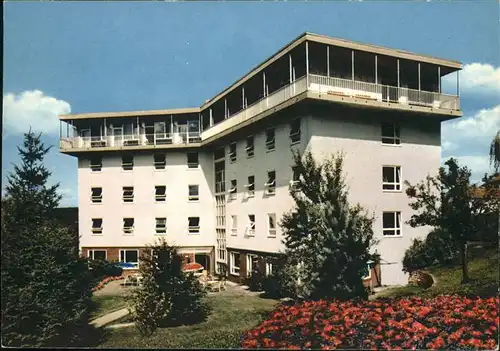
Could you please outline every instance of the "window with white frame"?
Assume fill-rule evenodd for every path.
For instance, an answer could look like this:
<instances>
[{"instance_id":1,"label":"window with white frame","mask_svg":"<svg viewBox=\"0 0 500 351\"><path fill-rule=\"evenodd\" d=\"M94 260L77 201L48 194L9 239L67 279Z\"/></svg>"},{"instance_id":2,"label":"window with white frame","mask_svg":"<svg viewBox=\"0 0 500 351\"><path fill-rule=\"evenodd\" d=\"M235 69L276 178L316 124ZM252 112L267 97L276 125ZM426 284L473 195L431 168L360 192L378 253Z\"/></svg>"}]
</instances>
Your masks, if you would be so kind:
<instances>
[{"instance_id":1,"label":"window with white frame","mask_svg":"<svg viewBox=\"0 0 500 351\"><path fill-rule=\"evenodd\" d=\"M382 141L383 144L399 145L401 144L400 133L400 128L398 124L394 123L383 123L381 127Z\"/></svg>"},{"instance_id":2,"label":"window with white frame","mask_svg":"<svg viewBox=\"0 0 500 351\"><path fill-rule=\"evenodd\" d=\"M273 264L270 262L266 262L266 276L272 275L273 273Z\"/></svg>"},{"instance_id":3,"label":"window with white frame","mask_svg":"<svg viewBox=\"0 0 500 351\"><path fill-rule=\"evenodd\" d=\"M247 231L248 229L247 235L250 236L254 236L255 234L255 215L253 214L249 214L248 217L248 224Z\"/></svg>"},{"instance_id":4,"label":"window with white frame","mask_svg":"<svg viewBox=\"0 0 500 351\"><path fill-rule=\"evenodd\" d=\"M188 188L188 192L189 192L188 196L188 200L191 201L199 201L199 185L189 185Z\"/></svg>"},{"instance_id":5,"label":"window with white frame","mask_svg":"<svg viewBox=\"0 0 500 351\"><path fill-rule=\"evenodd\" d=\"M138 268L139 264L139 250L135 249L129 250L131 249L121 249L120 252L120 262L128 263L132 265L131 269L135 269ZM128 268L123 268L126 269Z\"/></svg>"},{"instance_id":6,"label":"window with white frame","mask_svg":"<svg viewBox=\"0 0 500 351\"><path fill-rule=\"evenodd\" d=\"M237 146L236 142L233 142L229 144L229 159L231 163L232 163L236 162L237 158Z\"/></svg>"},{"instance_id":7,"label":"window with white frame","mask_svg":"<svg viewBox=\"0 0 500 351\"><path fill-rule=\"evenodd\" d=\"M158 202L165 202L166 200L166 186L164 185L156 185L155 188L155 201Z\"/></svg>"},{"instance_id":8,"label":"window with white frame","mask_svg":"<svg viewBox=\"0 0 500 351\"><path fill-rule=\"evenodd\" d=\"M298 117L297 119L293 120L290 125L290 131L289 135L291 143L291 144L295 144L300 142L301 138L301 121Z\"/></svg>"},{"instance_id":9,"label":"window with white frame","mask_svg":"<svg viewBox=\"0 0 500 351\"><path fill-rule=\"evenodd\" d=\"M167 219L164 217L157 218L154 219L156 220L155 230L157 234L166 234L167 230L166 224L167 226Z\"/></svg>"},{"instance_id":10,"label":"window with white frame","mask_svg":"<svg viewBox=\"0 0 500 351\"><path fill-rule=\"evenodd\" d=\"M371 273L373 266L373 261L368 261L366 265L362 279L365 280L371 279Z\"/></svg>"},{"instance_id":11,"label":"window with white frame","mask_svg":"<svg viewBox=\"0 0 500 351\"><path fill-rule=\"evenodd\" d=\"M231 234L233 235L237 235L237 215L231 215Z\"/></svg>"},{"instance_id":12,"label":"window with white frame","mask_svg":"<svg viewBox=\"0 0 500 351\"><path fill-rule=\"evenodd\" d=\"M386 236L401 236L401 212L383 212L383 235Z\"/></svg>"},{"instance_id":13,"label":"window with white frame","mask_svg":"<svg viewBox=\"0 0 500 351\"><path fill-rule=\"evenodd\" d=\"M276 236L276 214L274 213L270 213L267 215L268 219L268 235L271 236Z\"/></svg>"},{"instance_id":14,"label":"window with white frame","mask_svg":"<svg viewBox=\"0 0 500 351\"><path fill-rule=\"evenodd\" d=\"M189 234L198 234L200 231L200 217L188 217L188 230Z\"/></svg>"},{"instance_id":15,"label":"window with white frame","mask_svg":"<svg viewBox=\"0 0 500 351\"><path fill-rule=\"evenodd\" d=\"M276 190L276 172L274 171L268 171L267 174L267 181L264 185L266 188L266 195L274 195Z\"/></svg>"},{"instance_id":16,"label":"window with white frame","mask_svg":"<svg viewBox=\"0 0 500 351\"><path fill-rule=\"evenodd\" d=\"M231 200L235 200L237 197L237 181L238 180L234 179L230 181L232 182L231 183L230 188L228 191L229 195L229 199Z\"/></svg>"},{"instance_id":17,"label":"window with white frame","mask_svg":"<svg viewBox=\"0 0 500 351\"><path fill-rule=\"evenodd\" d=\"M130 203L134 201L134 187L132 186L126 186L122 187L122 194L123 202Z\"/></svg>"},{"instance_id":18,"label":"window with white frame","mask_svg":"<svg viewBox=\"0 0 500 351\"><path fill-rule=\"evenodd\" d=\"M254 136L252 135L253 136L248 136L246 139L246 145L245 149L247 156L247 158L250 158L254 156Z\"/></svg>"},{"instance_id":19,"label":"window with white frame","mask_svg":"<svg viewBox=\"0 0 500 351\"><path fill-rule=\"evenodd\" d=\"M246 269L247 277L249 277L258 270L258 256L253 254L247 254L246 257Z\"/></svg>"},{"instance_id":20,"label":"window with white frame","mask_svg":"<svg viewBox=\"0 0 500 351\"><path fill-rule=\"evenodd\" d=\"M92 260L106 260L107 258L107 250L103 249L90 249L92 250L88 250L88 258Z\"/></svg>"},{"instance_id":21,"label":"window with white frame","mask_svg":"<svg viewBox=\"0 0 500 351\"><path fill-rule=\"evenodd\" d=\"M198 152L188 152L187 155L187 162L188 168L198 168L199 164L199 157Z\"/></svg>"},{"instance_id":22,"label":"window with white frame","mask_svg":"<svg viewBox=\"0 0 500 351\"><path fill-rule=\"evenodd\" d=\"M126 234L133 234L134 230L134 226L135 222L134 218L123 218L123 232Z\"/></svg>"},{"instance_id":23,"label":"window with white frame","mask_svg":"<svg viewBox=\"0 0 500 351\"><path fill-rule=\"evenodd\" d=\"M103 230L103 219L101 218L92 218L92 233L95 234L102 234Z\"/></svg>"},{"instance_id":24,"label":"window with white frame","mask_svg":"<svg viewBox=\"0 0 500 351\"><path fill-rule=\"evenodd\" d=\"M253 175L252 176L248 176L248 180L246 186L245 184L245 188L247 189L247 196L250 197L254 197L255 193L255 179Z\"/></svg>"},{"instance_id":25,"label":"window with white frame","mask_svg":"<svg viewBox=\"0 0 500 351\"><path fill-rule=\"evenodd\" d=\"M383 190L389 190L400 191L402 183L401 178L401 167L399 166L383 166L382 172L383 182Z\"/></svg>"},{"instance_id":26,"label":"window with white frame","mask_svg":"<svg viewBox=\"0 0 500 351\"><path fill-rule=\"evenodd\" d=\"M94 203L102 203L102 188L100 187L92 187L91 190L91 202Z\"/></svg>"},{"instance_id":27,"label":"window with white frame","mask_svg":"<svg viewBox=\"0 0 500 351\"><path fill-rule=\"evenodd\" d=\"M231 252L230 255L230 274L238 276L240 275L240 254L235 252Z\"/></svg>"},{"instance_id":28,"label":"window with white frame","mask_svg":"<svg viewBox=\"0 0 500 351\"><path fill-rule=\"evenodd\" d=\"M297 166L293 166L292 169L292 178L290 182L290 188L293 190L298 190L298 188L300 181L300 174L299 169Z\"/></svg>"},{"instance_id":29,"label":"window with white frame","mask_svg":"<svg viewBox=\"0 0 500 351\"><path fill-rule=\"evenodd\" d=\"M270 128L266 130L266 149L267 151L271 151L275 149L275 130L274 128Z\"/></svg>"},{"instance_id":30,"label":"window with white frame","mask_svg":"<svg viewBox=\"0 0 500 351\"><path fill-rule=\"evenodd\" d=\"M97 156L93 156L95 157L90 158L90 168L92 172L100 172L102 169L102 157Z\"/></svg>"},{"instance_id":31,"label":"window with white frame","mask_svg":"<svg viewBox=\"0 0 500 351\"><path fill-rule=\"evenodd\" d=\"M166 155L164 154L154 154L154 166L156 170L161 170L165 169L166 165Z\"/></svg>"},{"instance_id":32,"label":"window with white frame","mask_svg":"<svg viewBox=\"0 0 500 351\"><path fill-rule=\"evenodd\" d=\"M134 164L133 156L129 155L126 155L122 156L122 169L126 171L133 170Z\"/></svg>"}]
</instances>

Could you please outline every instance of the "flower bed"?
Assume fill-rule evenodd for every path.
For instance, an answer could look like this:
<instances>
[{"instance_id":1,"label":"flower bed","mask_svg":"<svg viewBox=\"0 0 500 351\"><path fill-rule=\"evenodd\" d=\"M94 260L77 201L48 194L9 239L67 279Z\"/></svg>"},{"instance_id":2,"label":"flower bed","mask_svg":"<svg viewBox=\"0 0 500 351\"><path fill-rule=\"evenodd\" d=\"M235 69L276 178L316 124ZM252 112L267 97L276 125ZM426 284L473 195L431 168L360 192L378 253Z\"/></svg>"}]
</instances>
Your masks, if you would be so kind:
<instances>
[{"instance_id":1,"label":"flower bed","mask_svg":"<svg viewBox=\"0 0 500 351\"><path fill-rule=\"evenodd\" d=\"M124 278L124 276L110 276L112 277L107 277L100 281L92 290L92 292L94 292L104 288L105 285L112 281L125 279Z\"/></svg>"},{"instance_id":2,"label":"flower bed","mask_svg":"<svg viewBox=\"0 0 500 351\"><path fill-rule=\"evenodd\" d=\"M497 345L499 320L498 313L500 300L498 297L486 299L469 299L458 296L440 296L430 299L424 299L417 297L402 299L349 302L325 301L307 302L291 306L281 305L262 324L242 335L241 348L336 349L456 349L495 349Z\"/></svg>"}]
</instances>

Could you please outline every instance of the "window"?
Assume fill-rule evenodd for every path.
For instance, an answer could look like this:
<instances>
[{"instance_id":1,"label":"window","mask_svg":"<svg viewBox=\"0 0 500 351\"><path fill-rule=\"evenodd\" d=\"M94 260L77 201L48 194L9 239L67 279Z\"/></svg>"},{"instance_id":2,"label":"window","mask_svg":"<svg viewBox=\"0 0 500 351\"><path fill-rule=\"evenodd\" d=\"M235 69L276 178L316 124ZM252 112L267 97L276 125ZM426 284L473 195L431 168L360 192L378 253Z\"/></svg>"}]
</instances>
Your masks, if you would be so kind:
<instances>
[{"instance_id":1,"label":"window","mask_svg":"<svg viewBox=\"0 0 500 351\"><path fill-rule=\"evenodd\" d=\"M276 172L274 171L268 171L267 174L267 182L264 184L266 188L266 195L273 195L275 194L276 186Z\"/></svg>"},{"instance_id":2,"label":"window","mask_svg":"<svg viewBox=\"0 0 500 351\"><path fill-rule=\"evenodd\" d=\"M107 258L107 250L88 250L88 258L90 258L92 260L106 260Z\"/></svg>"},{"instance_id":3,"label":"window","mask_svg":"<svg viewBox=\"0 0 500 351\"><path fill-rule=\"evenodd\" d=\"M188 168L198 168L199 164L199 157L197 152L188 152L187 155L187 160Z\"/></svg>"},{"instance_id":4,"label":"window","mask_svg":"<svg viewBox=\"0 0 500 351\"><path fill-rule=\"evenodd\" d=\"M166 165L166 155L164 154L154 154L154 165L155 169L160 170L165 169Z\"/></svg>"},{"instance_id":5,"label":"window","mask_svg":"<svg viewBox=\"0 0 500 351\"><path fill-rule=\"evenodd\" d=\"M386 123L382 124L382 143L385 144L400 145L401 142L400 137L400 130L399 126L395 123Z\"/></svg>"},{"instance_id":6,"label":"window","mask_svg":"<svg viewBox=\"0 0 500 351\"><path fill-rule=\"evenodd\" d=\"M266 149L267 151L271 151L275 149L275 129L273 128L271 128L266 130Z\"/></svg>"},{"instance_id":7,"label":"window","mask_svg":"<svg viewBox=\"0 0 500 351\"><path fill-rule=\"evenodd\" d=\"M266 276L272 275L273 273L273 264L270 262L266 262Z\"/></svg>"},{"instance_id":8,"label":"window","mask_svg":"<svg viewBox=\"0 0 500 351\"><path fill-rule=\"evenodd\" d=\"M400 191L401 189L401 167L399 166L383 166L382 174L383 180L383 184L382 186L383 190L389 190Z\"/></svg>"},{"instance_id":9,"label":"window","mask_svg":"<svg viewBox=\"0 0 500 351\"><path fill-rule=\"evenodd\" d=\"M236 146L237 146L236 142L233 142L229 144L229 158L231 163L232 163L236 162L237 158L237 150Z\"/></svg>"},{"instance_id":10,"label":"window","mask_svg":"<svg viewBox=\"0 0 500 351\"><path fill-rule=\"evenodd\" d=\"M124 187L122 189L123 202L125 202L129 203L134 201L134 187L128 186Z\"/></svg>"},{"instance_id":11,"label":"window","mask_svg":"<svg viewBox=\"0 0 500 351\"><path fill-rule=\"evenodd\" d=\"M100 172L102 169L102 157L95 156L97 157L92 157L90 160L90 168L92 172Z\"/></svg>"},{"instance_id":12,"label":"window","mask_svg":"<svg viewBox=\"0 0 500 351\"><path fill-rule=\"evenodd\" d=\"M188 232L191 234L196 234L200 232L200 218L198 217L189 217L188 220Z\"/></svg>"},{"instance_id":13,"label":"window","mask_svg":"<svg viewBox=\"0 0 500 351\"><path fill-rule=\"evenodd\" d=\"M248 184L245 185L245 186L247 189L247 193L248 197L254 197L255 193L255 180L253 174L252 176L248 176Z\"/></svg>"},{"instance_id":14,"label":"window","mask_svg":"<svg viewBox=\"0 0 500 351\"><path fill-rule=\"evenodd\" d=\"M300 119L296 119L290 123L290 132L289 136L292 144L294 144L300 142L301 138L301 123Z\"/></svg>"},{"instance_id":15,"label":"window","mask_svg":"<svg viewBox=\"0 0 500 351\"><path fill-rule=\"evenodd\" d=\"M252 136L248 136L246 139L246 144L245 151L246 149L247 158L250 158L254 156L254 137Z\"/></svg>"},{"instance_id":16,"label":"window","mask_svg":"<svg viewBox=\"0 0 500 351\"><path fill-rule=\"evenodd\" d=\"M401 212L383 212L383 235L386 236L401 236Z\"/></svg>"},{"instance_id":17,"label":"window","mask_svg":"<svg viewBox=\"0 0 500 351\"><path fill-rule=\"evenodd\" d=\"M239 276L240 268L240 254L235 252L231 252L230 255L230 272L232 275L236 275Z\"/></svg>"},{"instance_id":18,"label":"window","mask_svg":"<svg viewBox=\"0 0 500 351\"><path fill-rule=\"evenodd\" d=\"M167 231L166 226L166 218L164 217L162 218L157 218L155 219L156 221L155 229L157 234L166 234Z\"/></svg>"},{"instance_id":19,"label":"window","mask_svg":"<svg viewBox=\"0 0 500 351\"><path fill-rule=\"evenodd\" d=\"M166 200L166 186L162 185L159 185L155 186L155 201L158 202L165 202Z\"/></svg>"},{"instance_id":20,"label":"window","mask_svg":"<svg viewBox=\"0 0 500 351\"><path fill-rule=\"evenodd\" d=\"M258 271L258 255L248 254L246 256L246 269L247 277L249 277L254 273Z\"/></svg>"},{"instance_id":21,"label":"window","mask_svg":"<svg viewBox=\"0 0 500 351\"><path fill-rule=\"evenodd\" d=\"M126 234L132 234L134 231L134 218L123 218L123 232Z\"/></svg>"},{"instance_id":22,"label":"window","mask_svg":"<svg viewBox=\"0 0 500 351\"><path fill-rule=\"evenodd\" d=\"M365 269L364 272L362 279L364 280L371 279L371 273L373 266L373 261L368 261Z\"/></svg>"},{"instance_id":23,"label":"window","mask_svg":"<svg viewBox=\"0 0 500 351\"><path fill-rule=\"evenodd\" d=\"M269 214L268 215L268 235L271 236L276 236L276 215L275 213L271 213Z\"/></svg>"},{"instance_id":24,"label":"window","mask_svg":"<svg viewBox=\"0 0 500 351\"><path fill-rule=\"evenodd\" d=\"M102 188L100 187L92 187L91 190L91 202L94 203L102 203Z\"/></svg>"},{"instance_id":25,"label":"window","mask_svg":"<svg viewBox=\"0 0 500 351\"><path fill-rule=\"evenodd\" d=\"M188 188L188 200L191 201L199 201L199 185L189 185Z\"/></svg>"},{"instance_id":26,"label":"window","mask_svg":"<svg viewBox=\"0 0 500 351\"><path fill-rule=\"evenodd\" d=\"M255 234L255 215L251 214L249 214L248 217L248 231L247 235L250 236L254 236Z\"/></svg>"},{"instance_id":27,"label":"window","mask_svg":"<svg viewBox=\"0 0 500 351\"><path fill-rule=\"evenodd\" d=\"M103 219L101 218L92 218L92 233L95 234L102 234L103 228Z\"/></svg>"},{"instance_id":28,"label":"window","mask_svg":"<svg viewBox=\"0 0 500 351\"><path fill-rule=\"evenodd\" d=\"M139 262L139 250L120 250L120 262L129 263L133 267L127 268L130 269L134 269L138 268ZM128 269L126 268L125 268L123 269Z\"/></svg>"},{"instance_id":29,"label":"window","mask_svg":"<svg viewBox=\"0 0 500 351\"><path fill-rule=\"evenodd\" d=\"M298 190L298 186L300 183L300 174L299 169L297 166L293 166L292 169L292 179L290 182L290 188L295 191Z\"/></svg>"},{"instance_id":30,"label":"window","mask_svg":"<svg viewBox=\"0 0 500 351\"><path fill-rule=\"evenodd\" d=\"M132 170L133 170L134 164L133 160L133 156L127 155L126 156L122 156L122 169L127 171Z\"/></svg>"},{"instance_id":31,"label":"window","mask_svg":"<svg viewBox=\"0 0 500 351\"><path fill-rule=\"evenodd\" d=\"M229 190L228 191L229 195L229 199L231 200L235 200L237 197L237 180L233 179L235 180L231 180L231 185Z\"/></svg>"},{"instance_id":32,"label":"window","mask_svg":"<svg viewBox=\"0 0 500 351\"><path fill-rule=\"evenodd\" d=\"M235 215L231 215L231 234L233 235L237 235L237 216Z\"/></svg>"}]
</instances>

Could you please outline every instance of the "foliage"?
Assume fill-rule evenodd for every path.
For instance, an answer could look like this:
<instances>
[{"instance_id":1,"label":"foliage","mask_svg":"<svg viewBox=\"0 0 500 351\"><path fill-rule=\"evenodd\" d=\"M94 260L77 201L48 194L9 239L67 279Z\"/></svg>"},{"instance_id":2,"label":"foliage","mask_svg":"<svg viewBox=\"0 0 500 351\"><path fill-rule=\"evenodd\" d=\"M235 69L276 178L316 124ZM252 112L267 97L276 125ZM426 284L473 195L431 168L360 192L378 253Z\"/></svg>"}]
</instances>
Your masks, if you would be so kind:
<instances>
[{"instance_id":1,"label":"foliage","mask_svg":"<svg viewBox=\"0 0 500 351\"><path fill-rule=\"evenodd\" d=\"M249 277L245 278L244 283L246 285L247 285L250 291L263 291L263 285L266 278L265 274L263 273L259 270L255 270Z\"/></svg>"},{"instance_id":2,"label":"foliage","mask_svg":"<svg viewBox=\"0 0 500 351\"><path fill-rule=\"evenodd\" d=\"M500 129L496 134L490 145L489 155L490 157L490 165L493 165L494 169L497 174L500 168Z\"/></svg>"},{"instance_id":3,"label":"foliage","mask_svg":"<svg viewBox=\"0 0 500 351\"><path fill-rule=\"evenodd\" d=\"M149 336L159 327L196 323L202 321L208 313L208 308L202 299L205 295L205 291L195 277L191 274L182 273L183 258L177 252L176 248L168 245L164 239L146 250L141 258L140 271L143 278L141 287L134 291L130 308L133 319L141 335Z\"/></svg>"},{"instance_id":4,"label":"foliage","mask_svg":"<svg viewBox=\"0 0 500 351\"><path fill-rule=\"evenodd\" d=\"M105 260L93 260L89 259L89 265L90 271L95 283L94 285L101 281L107 277L120 277L123 273L123 269L112 262L109 262Z\"/></svg>"},{"instance_id":5,"label":"foliage","mask_svg":"<svg viewBox=\"0 0 500 351\"><path fill-rule=\"evenodd\" d=\"M273 298L292 298L297 297L298 294L296 281L297 277L297 271L295 266L290 263L290 258L285 255L279 255L281 256L267 258L267 261L273 265L273 273L264 278L262 284L262 288L267 296Z\"/></svg>"},{"instance_id":6,"label":"foliage","mask_svg":"<svg viewBox=\"0 0 500 351\"><path fill-rule=\"evenodd\" d=\"M367 298L367 292L362 282L367 262L375 257L369 252L375 242L372 229L373 219L368 216L359 204L353 206L348 203L348 193L342 171L343 155L339 154L325 160L323 164L318 164L309 151L302 157L298 152L294 152L295 167L300 179L297 185L289 190L295 202L295 208L283 216L281 223L283 230L288 279L296 285L289 289L295 296L310 299L333 297L344 299L355 297Z\"/></svg>"},{"instance_id":7,"label":"foliage","mask_svg":"<svg viewBox=\"0 0 500 351\"><path fill-rule=\"evenodd\" d=\"M459 296L439 296L435 298L425 299L413 297L407 299L366 301L359 300L346 302L322 300L289 306L281 305L263 322L243 335L240 348L331 349L493 349L497 346L499 317L498 308L500 301L498 297L486 299L476 298L470 299Z\"/></svg>"},{"instance_id":8,"label":"foliage","mask_svg":"<svg viewBox=\"0 0 500 351\"><path fill-rule=\"evenodd\" d=\"M54 210L58 204L61 196L57 194L58 184L49 187L47 183L51 174L42 163L50 148L44 146L40 135L36 135L30 131L24 137L24 146L18 149L21 159L21 165L15 165L13 173L8 175L8 183L5 189L5 197L2 201L2 240L1 247L2 265L1 269L2 289L2 340L4 345L21 347L64 346L79 344L88 330L88 320L91 303L91 279L85 259L79 257L78 247L74 246L74 235L66 228L53 219Z\"/></svg>"}]
</instances>

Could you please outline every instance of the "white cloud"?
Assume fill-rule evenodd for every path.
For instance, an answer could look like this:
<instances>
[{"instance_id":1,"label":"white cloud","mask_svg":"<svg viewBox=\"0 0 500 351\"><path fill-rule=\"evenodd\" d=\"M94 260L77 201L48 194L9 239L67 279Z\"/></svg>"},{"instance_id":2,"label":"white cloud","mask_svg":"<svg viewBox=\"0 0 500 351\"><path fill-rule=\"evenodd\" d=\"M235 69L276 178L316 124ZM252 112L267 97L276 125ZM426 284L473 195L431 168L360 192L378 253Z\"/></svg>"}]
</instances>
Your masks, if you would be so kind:
<instances>
[{"instance_id":1,"label":"white cloud","mask_svg":"<svg viewBox=\"0 0 500 351\"><path fill-rule=\"evenodd\" d=\"M469 138L488 138L492 139L493 137L500 128L500 104L490 109L482 109L472 117L468 118L463 118L445 123L443 126L443 135L454 139ZM446 142L452 143L454 142L446 138Z\"/></svg>"},{"instance_id":2,"label":"white cloud","mask_svg":"<svg viewBox=\"0 0 500 351\"><path fill-rule=\"evenodd\" d=\"M42 91L36 90L31 91L25 91L19 94L9 93L3 96L3 113L4 131L10 134L18 134L27 132L30 126L34 132L43 132L49 134L58 134L59 128L58 115L70 113L71 107L68 102L49 96L44 95Z\"/></svg>"},{"instance_id":3,"label":"white cloud","mask_svg":"<svg viewBox=\"0 0 500 351\"><path fill-rule=\"evenodd\" d=\"M451 157L456 158L460 166L466 166L470 169L472 173L471 178L472 183L481 181L481 180L485 173L491 174L492 172L489 161L489 155L479 156L455 156L451 155L442 159L442 163L446 162Z\"/></svg>"},{"instance_id":4,"label":"white cloud","mask_svg":"<svg viewBox=\"0 0 500 351\"><path fill-rule=\"evenodd\" d=\"M454 143L446 140L444 140L441 145L443 151L451 151L456 149L457 147L458 146Z\"/></svg>"},{"instance_id":5,"label":"white cloud","mask_svg":"<svg viewBox=\"0 0 500 351\"><path fill-rule=\"evenodd\" d=\"M496 95L500 94L500 67L495 67L489 64L477 63L465 64L459 75L459 83L461 92L465 93L480 94L496 94ZM456 74L451 74L443 77L443 83L444 89L448 88L454 91L456 84Z\"/></svg>"}]
</instances>

